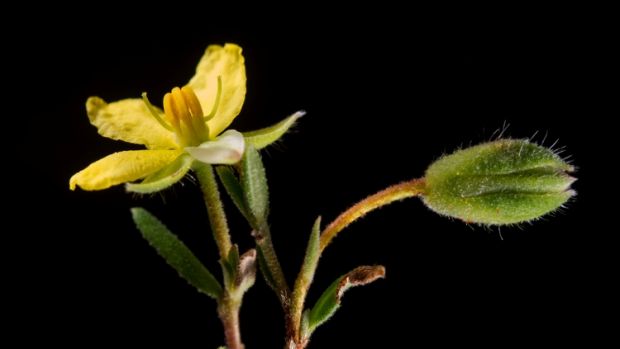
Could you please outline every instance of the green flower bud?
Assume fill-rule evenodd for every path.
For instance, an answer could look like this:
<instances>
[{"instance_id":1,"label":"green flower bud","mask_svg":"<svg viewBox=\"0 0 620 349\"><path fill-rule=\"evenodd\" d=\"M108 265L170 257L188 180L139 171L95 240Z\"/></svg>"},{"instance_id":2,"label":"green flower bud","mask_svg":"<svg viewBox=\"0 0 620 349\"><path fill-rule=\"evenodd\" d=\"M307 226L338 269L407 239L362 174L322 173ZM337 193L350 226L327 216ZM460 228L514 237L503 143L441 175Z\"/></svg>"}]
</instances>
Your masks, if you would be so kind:
<instances>
[{"instance_id":1,"label":"green flower bud","mask_svg":"<svg viewBox=\"0 0 620 349\"><path fill-rule=\"evenodd\" d=\"M441 158L432 164L427 170L425 176L426 183L423 199L427 207L440 214L457 218L469 223L496 225L510 224L533 220L559 208L576 193L569 187L576 179L568 175L574 168L549 149L532 143L527 140L503 139L467 148Z\"/></svg>"}]
</instances>

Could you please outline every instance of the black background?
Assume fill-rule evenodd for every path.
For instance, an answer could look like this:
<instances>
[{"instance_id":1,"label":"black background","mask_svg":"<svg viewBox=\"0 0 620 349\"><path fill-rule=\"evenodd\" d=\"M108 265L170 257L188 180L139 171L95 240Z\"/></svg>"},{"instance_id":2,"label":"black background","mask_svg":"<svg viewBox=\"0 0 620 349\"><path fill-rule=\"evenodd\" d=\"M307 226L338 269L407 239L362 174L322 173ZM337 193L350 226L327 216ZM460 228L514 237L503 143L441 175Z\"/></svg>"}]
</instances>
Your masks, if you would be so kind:
<instances>
[{"instance_id":1,"label":"black background","mask_svg":"<svg viewBox=\"0 0 620 349\"><path fill-rule=\"evenodd\" d=\"M436 216L415 199L383 208L345 230L326 251L309 296L312 303L333 279L360 264L384 264L388 278L348 293L336 317L314 334L312 348L373 348L462 346L553 345L596 340L607 328L596 320L606 311L601 298L606 291L600 276L608 230L593 223L598 214L594 169L603 155L592 152L599 128L611 114L596 112L595 79L602 73L602 32L586 14L553 12L510 17L504 12L478 17L434 13L365 9L364 14L323 11L315 15L300 10L272 19L256 16L238 17L232 12L196 9L176 18L174 12L152 16L140 13L119 15L117 7L107 13L88 12L67 22L49 21L29 40L15 40L14 59L23 65L19 97L17 109L27 112L18 120L25 131L11 143L18 149L21 186L14 202L21 214L14 217L26 228L14 235L18 238L17 281L20 290L15 321L52 342L75 347L166 344L176 347L214 348L224 343L213 301L191 289L143 240L132 224L128 208L142 205L157 215L190 246L212 271L218 271L217 259L198 189L190 180L154 197L135 197L118 187L101 192L68 191L68 177L95 160L114 151L139 148L100 137L87 120L83 102L93 94L110 101L137 96L147 90L154 102L172 87L187 82L207 44L233 42L244 47L249 85L245 105L232 127L244 131L267 126L302 108L308 113L282 143L263 152L271 190L271 221L275 244L290 281L297 272L312 223L319 214L328 222L352 203L393 183L420 176L435 158L458 147L487 140L508 122L507 136L530 137L537 141L564 147L579 169L575 186L579 194L564 210L535 223L499 229L470 226ZM246 296L241 316L244 340L248 348L281 348L284 326L278 302L261 279ZM227 200L234 240L245 250L252 247L249 229Z\"/></svg>"}]
</instances>

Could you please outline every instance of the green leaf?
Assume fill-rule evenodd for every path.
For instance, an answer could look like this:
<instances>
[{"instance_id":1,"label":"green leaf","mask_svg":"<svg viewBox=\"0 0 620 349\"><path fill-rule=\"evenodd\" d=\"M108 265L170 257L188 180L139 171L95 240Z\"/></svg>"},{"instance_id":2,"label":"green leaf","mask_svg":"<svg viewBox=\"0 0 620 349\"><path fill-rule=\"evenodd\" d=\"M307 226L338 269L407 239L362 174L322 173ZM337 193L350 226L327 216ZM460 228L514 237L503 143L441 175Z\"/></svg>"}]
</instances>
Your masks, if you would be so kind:
<instances>
[{"instance_id":1,"label":"green leaf","mask_svg":"<svg viewBox=\"0 0 620 349\"><path fill-rule=\"evenodd\" d=\"M224 279L224 284L228 290L234 288L235 280L237 276L237 270L239 263L239 254L238 245L234 244L229 251L226 259L219 260L222 267Z\"/></svg>"},{"instance_id":2,"label":"green leaf","mask_svg":"<svg viewBox=\"0 0 620 349\"><path fill-rule=\"evenodd\" d=\"M298 320L301 316L307 292L313 280L315 272L317 268L320 256L320 231L321 217L318 217L314 223L307 247L306 252L302 266L294 285L292 304L292 313Z\"/></svg>"},{"instance_id":3,"label":"green leaf","mask_svg":"<svg viewBox=\"0 0 620 349\"><path fill-rule=\"evenodd\" d=\"M255 281L256 271L256 249L250 249L240 256L239 253L238 247L235 243L231 248L226 260L221 260L220 262L222 266L224 277L224 283L229 291L240 300L245 292L252 287Z\"/></svg>"},{"instance_id":4,"label":"green leaf","mask_svg":"<svg viewBox=\"0 0 620 349\"><path fill-rule=\"evenodd\" d=\"M174 161L169 165L145 178L141 183L129 183L125 186L127 191L143 194L152 193L163 190L171 186L183 178L187 173L191 167L193 160L188 154L182 154Z\"/></svg>"},{"instance_id":5,"label":"green leaf","mask_svg":"<svg viewBox=\"0 0 620 349\"><path fill-rule=\"evenodd\" d=\"M312 283L318 264L321 252L320 249L320 243L321 217L318 217L313 226L308 243L303 263L295 283L292 297L291 312L294 325L299 325L302 334L307 332L308 326L307 316L302 315L308 289Z\"/></svg>"},{"instance_id":6,"label":"green leaf","mask_svg":"<svg viewBox=\"0 0 620 349\"><path fill-rule=\"evenodd\" d=\"M302 328L307 326L307 333L303 334L305 338L308 338L316 328L331 318L340 306L342 295L350 288L356 286L365 285L385 276L385 268L382 266L361 266L340 277L327 288L316 303L310 310L307 316L307 325L302 326Z\"/></svg>"},{"instance_id":7,"label":"green leaf","mask_svg":"<svg viewBox=\"0 0 620 349\"><path fill-rule=\"evenodd\" d=\"M171 232L154 216L144 209L140 208L132 208L131 211L135 224L149 244L155 248L160 256L166 260L169 265L176 269L180 276L186 280L200 291L216 299L220 297L222 289L219 283L209 271L179 239Z\"/></svg>"},{"instance_id":8,"label":"green leaf","mask_svg":"<svg viewBox=\"0 0 620 349\"><path fill-rule=\"evenodd\" d=\"M243 190L236 176L233 172L232 168L227 166L217 166L216 169L218 175L226 191L235 205L246 219L252 226L253 217L250 213L245 201Z\"/></svg>"},{"instance_id":9,"label":"green leaf","mask_svg":"<svg viewBox=\"0 0 620 349\"><path fill-rule=\"evenodd\" d=\"M305 115L305 111L298 111L287 118L274 125L258 130L243 133L246 143L252 145L256 149L261 149L267 146L281 138L296 122L300 118Z\"/></svg>"},{"instance_id":10,"label":"green leaf","mask_svg":"<svg viewBox=\"0 0 620 349\"><path fill-rule=\"evenodd\" d=\"M242 162L241 183L246 203L256 223L253 228L258 229L266 223L268 214L269 196L267 181L264 167L260 155L257 150L249 144L245 151Z\"/></svg>"},{"instance_id":11,"label":"green leaf","mask_svg":"<svg viewBox=\"0 0 620 349\"><path fill-rule=\"evenodd\" d=\"M318 265L318 263L320 256L320 247L321 217L318 217L315 222L313 226L311 234L309 239L303 264L298 278L304 280L303 282L309 284L311 283Z\"/></svg>"},{"instance_id":12,"label":"green leaf","mask_svg":"<svg viewBox=\"0 0 620 349\"><path fill-rule=\"evenodd\" d=\"M264 254L259 246L257 246L257 261L264 279L268 286L274 291L278 292L278 289L276 281L269 268Z\"/></svg>"},{"instance_id":13,"label":"green leaf","mask_svg":"<svg viewBox=\"0 0 620 349\"><path fill-rule=\"evenodd\" d=\"M308 340L310 339L311 333L309 330L309 319L310 311L311 310L307 309L303 312L300 325L300 329L301 337Z\"/></svg>"}]
</instances>

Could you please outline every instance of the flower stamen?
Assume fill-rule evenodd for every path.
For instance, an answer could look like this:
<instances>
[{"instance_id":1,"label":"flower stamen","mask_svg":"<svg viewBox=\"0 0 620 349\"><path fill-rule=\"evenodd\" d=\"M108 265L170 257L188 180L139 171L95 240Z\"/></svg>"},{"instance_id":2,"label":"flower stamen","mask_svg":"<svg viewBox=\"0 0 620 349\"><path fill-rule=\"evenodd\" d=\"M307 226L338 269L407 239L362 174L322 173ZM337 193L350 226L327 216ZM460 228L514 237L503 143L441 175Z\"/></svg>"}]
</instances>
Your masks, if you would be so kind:
<instances>
[{"instance_id":1,"label":"flower stamen","mask_svg":"<svg viewBox=\"0 0 620 349\"><path fill-rule=\"evenodd\" d=\"M204 115L199 101L193 90L190 86L186 86L181 89L182 95L188 111L191 115L191 121L194 129L201 139L208 138L209 136L208 128L205 122L203 115Z\"/></svg>"},{"instance_id":2,"label":"flower stamen","mask_svg":"<svg viewBox=\"0 0 620 349\"><path fill-rule=\"evenodd\" d=\"M204 120L207 121L213 118L215 115L219 106L221 97L222 87L221 76L217 76L217 91L215 100L211 111L208 115L204 116Z\"/></svg>"},{"instance_id":3,"label":"flower stamen","mask_svg":"<svg viewBox=\"0 0 620 349\"><path fill-rule=\"evenodd\" d=\"M199 101L193 90L190 86L184 86L181 90L191 113L194 118L200 118L204 115Z\"/></svg>"},{"instance_id":4,"label":"flower stamen","mask_svg":"<svg viewBox=\"0 0 620 349\"><path fill-rule=\"evenodd\" d=\"M193 90L190 86L184 86L183 88L175 87L170 92L165 94L163 100L164 118L158 109L151 104L147 96L146 92L142 93L142 98L149 111L162 127L175 133L182 146L194 146L210 139L208 126L206 122L214 117L217 112L220 103L222 92L222 86L221 77L217 76L217 90L213 106L210 113L205 116L202 107L198 98Z\"/></svg>"},{"instance_id":5,"label":"flower stamen","mask_svg":"<svg viewBox=\"0 0 620 349\"><path fill-rule=\"evenodd\" d=\"M192 89L186 86L182 89L178 87L173 88L170 92L165 95L163 100L164 108L164 112L168 120L174 128L180 143L184 146L192 146L200 144L205 141L209 140L209 131L202 114L202 109L199 101Z\"/></svg>"},{"instance_id":6,"label":"flower stamen","mask_svg":"<svg viewBox=\"0 0 620 349\"><path fill-rule=\"evenodd\" d=\"M166 121L162 119L159 112L150 102L145 91L142 94L142 99L147 107L147 108L152 115L158 122L161 126L170 131L174 131L174 130Z\"/></svg>"},{"instance_id":7,"label":"flower stamen","mask_svg":"<svg viewBox=\"0 0 620 349\"><path fill-rule=\"evenodd\" d=\"M166 93L168 94L164 95L163 102L164 112L168 122L171 124L174 129L174 133L180 134L181 132L180 125L180 121L172 111L172 97L170 93Z\"/></svg>"}]
</instances>

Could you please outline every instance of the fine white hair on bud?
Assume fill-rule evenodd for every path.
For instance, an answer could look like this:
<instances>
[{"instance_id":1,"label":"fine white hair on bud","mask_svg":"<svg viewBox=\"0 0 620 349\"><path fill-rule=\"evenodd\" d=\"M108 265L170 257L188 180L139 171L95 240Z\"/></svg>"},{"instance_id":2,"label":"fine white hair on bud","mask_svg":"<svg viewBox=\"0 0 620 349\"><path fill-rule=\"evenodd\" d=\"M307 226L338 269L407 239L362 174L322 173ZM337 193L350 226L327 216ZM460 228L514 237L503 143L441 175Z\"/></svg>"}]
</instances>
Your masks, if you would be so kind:
<instances>
[{"instance_id":1,"label":"fine white hair on bud","mask_svg":"<svg viewBox=\"0 0 620 349\"><path fill-rule=\"evenodd\" d=\"M576 192L569 187L576 179L568 174L574 171L574 167L561 158L554 150L535 144L526 139L501 139L460 150L439 159L428 168L425 175L426 185L423 200L429 208L440 214L460 219L466 222L493 225L512 224L534 220L563 206Z\"/></svg>"}]
</instances>

